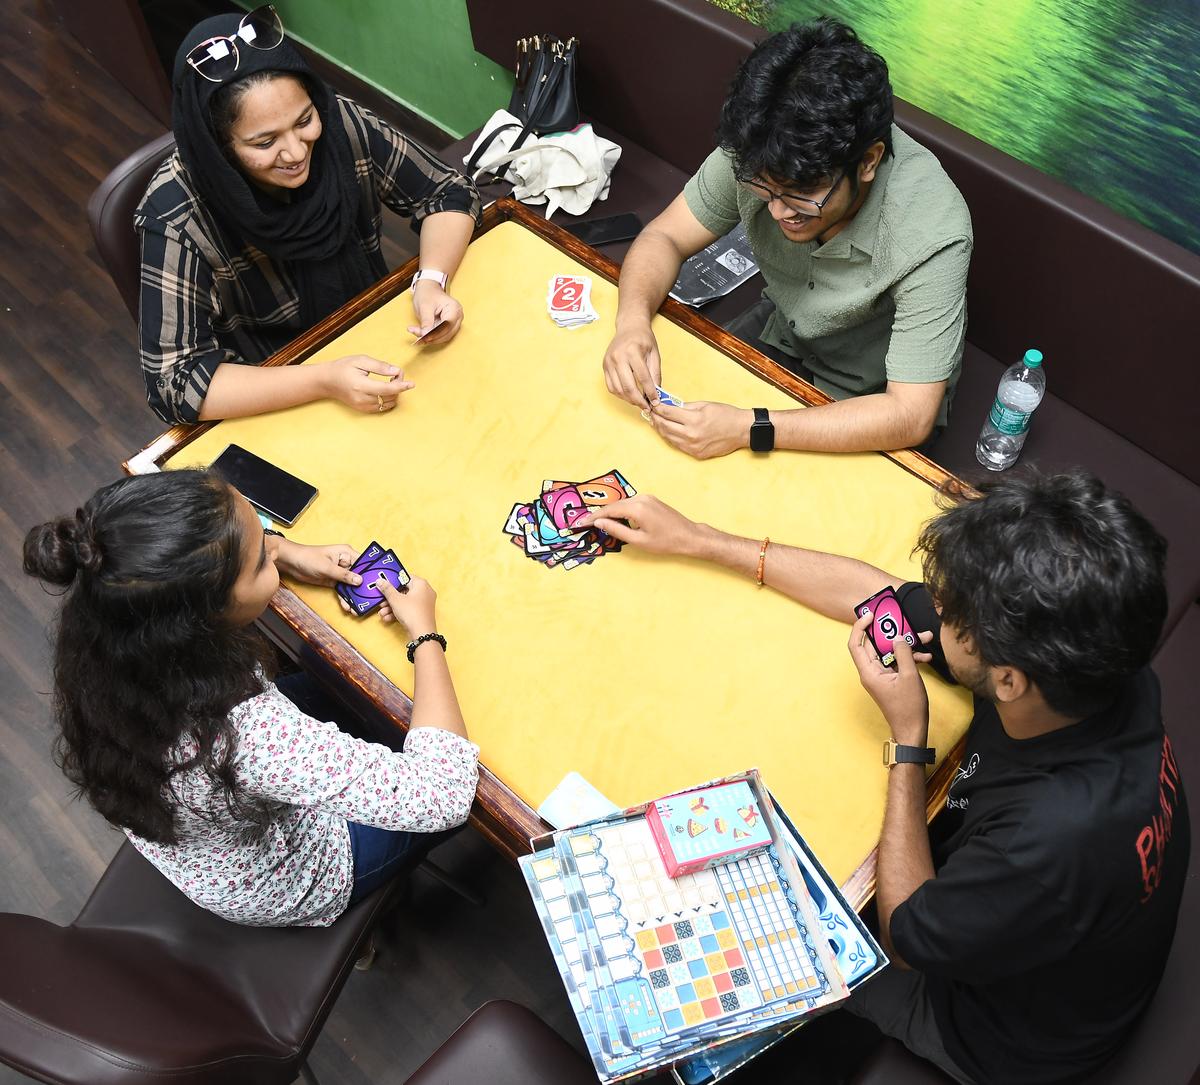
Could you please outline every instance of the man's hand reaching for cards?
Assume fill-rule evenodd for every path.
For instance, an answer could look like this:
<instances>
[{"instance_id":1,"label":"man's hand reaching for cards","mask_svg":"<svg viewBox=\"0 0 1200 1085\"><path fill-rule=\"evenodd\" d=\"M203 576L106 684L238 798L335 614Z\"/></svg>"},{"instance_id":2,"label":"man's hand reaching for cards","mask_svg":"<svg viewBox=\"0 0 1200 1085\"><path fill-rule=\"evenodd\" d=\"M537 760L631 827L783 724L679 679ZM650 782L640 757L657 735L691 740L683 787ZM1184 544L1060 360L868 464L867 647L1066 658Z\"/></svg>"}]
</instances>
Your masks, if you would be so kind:
<instances>
[{"instance_id":1,"label":"man's hand reaching for cards","mask_svg":"<svg viewBox=\"0 0 1200 1085\"><path fill-rule=\"evenodd\" d=\"M401 393L414 387L413 382L406 380L403 371L397 367L366 355L351 355L324 364L326 395L364 413L383 413L394 408ZM386 377L385 381L373 379L371 373Z\"/></svg>"},{"instance_id":2,"label":"man's hand reaching for cards","mask_svg":"<svg viewBox=\"0 0 1200 1085\"><path fill-rule=\"evenodd\" d=\"M655 386L661 383L661 360L656 339L648 324L619 330L607 348L603 364L605 380L609 392L637 407L644 407L656 399Z\"/></svg>"},{"instance_id":3,"label":"man's hand reaching for cards","mask_svg":"<svg viewBox=\"0 0 1200 1085\"><path fill-rule=\"evenodd\" d=\"M668 443L698 459L716 458L749 446L749 432L754 419L752 411L721 403L696 401L677 406L655 400L650 406L649 419L654 428Z\"/></svg>"},{"instance_id":4,"label":"man's hand reaching for cards","mask_svg":"<svg viewBox=\"0 0 1200 1085\"><path fill-rule=\"evenodd\" d=\"M423 278L415 287L413 293L413 306L418 324L408 326L409 333L418 337L426 334L440 322L445 322L424 341L422 345L434 345L448 342L457 334L463 321L464 313L461 304L447 293L435 282Z\"/></svg>"},{"instance_id":5,"label":"man's hand reaching for cards","mask_svg":"<svg viewBox=\"0 0 1200 1085\"><path fill-rule=\"evenodd\" d=\"M576 526L581 527L595 526L623 542L634 544L652 553L667 554L689 554L702 530L700 526L657 498L650 495L641 494L603 507L602 511L590 513L579 520Z\"/></svg>"},{"instance_id":6,"label":"man's hand reaching for cards","mask_svg":"<svg viewBox=\"0 0 1200 1085\"><path fill-rule=\"evenodd\" d=\"M323 546L302 544L286 539L280 539L274 560L280 572L294 580L316 585L327 586L343 583L355 586L360 583L361 578L349 569L356 555L355 550L346 544L327 545Z\"/></svg>"},{"instance_id":7,"label":"man's hand reaching for cards","mask_svg":"<svg viewBox=\"0 0 1200 1085\"><path fill-rule=\"evenodd\" d=\"M379 610L384 623L400 623L412 639L436 630L435 610L436 592L427 581L419 577L412 577L402 593L385 581L380 581L380 589L386 601Z\"/></svg>"}]
</instances>

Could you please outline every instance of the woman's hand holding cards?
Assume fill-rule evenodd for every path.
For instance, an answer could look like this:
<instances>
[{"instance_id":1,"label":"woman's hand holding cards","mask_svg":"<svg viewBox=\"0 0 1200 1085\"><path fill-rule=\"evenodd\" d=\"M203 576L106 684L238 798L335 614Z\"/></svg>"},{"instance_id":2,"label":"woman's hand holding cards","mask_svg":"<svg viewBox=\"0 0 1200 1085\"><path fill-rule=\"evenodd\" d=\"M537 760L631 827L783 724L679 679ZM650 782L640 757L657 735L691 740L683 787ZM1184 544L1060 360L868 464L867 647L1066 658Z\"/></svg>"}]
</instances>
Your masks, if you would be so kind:
<instances>
[{"instance_id":1,"label":"woman's hand holding cards","mask_svg":"<svg viewBox=\"0 0 1200 1085\"><path fill-rule=\"evenodd\" d=\"M355 557L355 550L345 543L321 546L301 544L287 539L280 539L274 558L279 571L292 579L315 585L328 586L344 583L356 586L361 582L361 578L349 568Z\"/></svg>"},{"instance_id":2,"label":"woman's hand holding cards","mask_svg":"<svg viewBox=\"0 0 1200 1085\"><path fill-rule=\"evenodd\" d=\"M385 623L397 622L406 629L410 637L415 638L426 633L436 632L436 620L435 616L436 592L424 578L412 577L408 583L404 592L398 591L385 580L380 580L378 587L386 600L379 611Z\"/></svg>"},{"instance_id":3,"label":"woman's hand holding cards","mask_svg":"<svg viewBox=\"0 0 1200 1085\"><path fill-rule=\"evenodd\" d=\"M401 393L414 387L413 382L406 380L400 368L366 355L351 355L324 364L324 385L327 398L335 399L363 413L383 413L394 408ZM374 379L371 374L387 377L385 381Z\"/></svg>"},{"instance_id":4,"label":"woman's hand holding cards","mask_svg":"<svg viewBox=\"0 0 1200 1085\"><path fill-rule=\"evenodd\" d=\"M409 333L421 338L423 344L434 345L448 342L456 335L462 324L464 313L461 304L433 281L422 279L413 290L413 305L418 324L408 326Z\"/></svg>"}]
</instances>

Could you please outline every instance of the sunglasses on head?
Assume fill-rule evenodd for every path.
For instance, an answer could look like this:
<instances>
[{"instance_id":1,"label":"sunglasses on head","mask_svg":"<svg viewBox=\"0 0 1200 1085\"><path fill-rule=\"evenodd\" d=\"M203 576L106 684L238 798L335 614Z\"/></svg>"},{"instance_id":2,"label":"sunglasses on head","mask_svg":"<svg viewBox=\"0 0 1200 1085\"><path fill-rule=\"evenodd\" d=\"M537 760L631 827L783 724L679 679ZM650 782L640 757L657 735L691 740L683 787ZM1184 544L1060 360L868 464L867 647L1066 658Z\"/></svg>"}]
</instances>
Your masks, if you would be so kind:
<instances>
[{"instance_id":1,"label":"sunglasses on head","mask_svg":"<svg viewBox=\"0 0 1200 1085\"><path fill-rule=\"evenodd\" d=\"M186 62L202 77L214 83L222 83L237 71L239 63L239 44L262 50L274 48L283 40L284 33L281 19L272 4L264 4L243 16L233 36L216 36L200 43L187 53Z\"/></svg>"}]
</instances>

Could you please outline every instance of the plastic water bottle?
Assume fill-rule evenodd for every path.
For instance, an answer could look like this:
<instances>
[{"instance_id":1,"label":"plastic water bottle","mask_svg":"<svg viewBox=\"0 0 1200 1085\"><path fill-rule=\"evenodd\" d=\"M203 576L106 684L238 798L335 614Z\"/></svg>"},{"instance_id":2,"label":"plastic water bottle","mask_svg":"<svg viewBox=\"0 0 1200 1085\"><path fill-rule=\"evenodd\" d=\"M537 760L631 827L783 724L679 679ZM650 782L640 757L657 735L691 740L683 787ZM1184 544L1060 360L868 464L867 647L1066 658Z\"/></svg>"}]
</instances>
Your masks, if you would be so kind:
<instances>
[{"instance_id":1,"label":"plastic water bottle","mask_svg":"<svg viewBox=\"0 0 1200 1085\"><path fill-rule=\"evenodd\" d=\"M1040 351L1032 348L1026 352L1022 361L1009 367L1002 376L995 401L980 434L976 447L976 457L981 464L990 470L999 471L1012 466L1018 458L1026 437L1032 414L1044 397L1046 381L1042 365L1043 357Z\"/></svg>"}]
</instances>

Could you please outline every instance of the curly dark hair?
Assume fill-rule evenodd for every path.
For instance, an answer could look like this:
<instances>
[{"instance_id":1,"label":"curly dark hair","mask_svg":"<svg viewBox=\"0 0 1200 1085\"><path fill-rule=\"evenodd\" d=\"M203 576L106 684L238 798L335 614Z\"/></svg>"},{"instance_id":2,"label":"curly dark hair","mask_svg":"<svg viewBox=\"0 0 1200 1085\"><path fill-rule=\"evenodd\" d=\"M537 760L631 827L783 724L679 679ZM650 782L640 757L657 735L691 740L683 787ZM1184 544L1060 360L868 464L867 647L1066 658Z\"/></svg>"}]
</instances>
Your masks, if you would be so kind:
<instances>
[{"instance_id":1,"label":"curly dark hair","mask_svg":"<svg viewBox=\"0 0 1200 1085\"><path fill-rule=\"evenodd\" d=\"M230 813L246 824L250 836L262 831L269 819L269 807L241 796L233 770L237 739L228 714L235 705L262 691L261 674L270 674L270 648L253 627L235 628L222 621L240 568L242 534L236 514L235 492L220 479L201 471L181 470L123 479L101 489L76 513L30 529L24 543L24 572L66 589L54 644L54 707L60 729L54 755L66 775L111 824L158 843L177 843L171 785L174 775L198 766L215 781ZM198 752L181 762L171 754L185 737L194 740Z\"/></svg>"},{"instance_id":2,"label":"curly dark hair","mask_svg":"<svg viewBox=\"0 0 1200 1085\"><path fill-rule=\"evenodd\" d=\"M882 141L890 154L893 96L886 63L881 56L861 42L852 28L825 15L811 23L797 24L760 42L738 69L722 109L718 132L720 146L731 155L739 178L768 177L802 190L813 188L848 170L856 187L857 176L853 169L873 143Z\"/></svg>"},{"instance_id":3,"label":"curly dark hair","mask_svg":"<svg viewBox=\"0 0 1200 1085\"><path fill-rule=\"evenodd\" d=\"M1124 496L1108 490L1095 476L1081 470L1051 476L1024 468L1013 475L980 484L978 498L949 491L950 506L924 527L915 550L922 555L924 580L945 621L971 638L983 664L1016 666L1034 682L1052 709L1067 716L1083 718L1112 703L1127 678L1148 664L1160 636L1168 607L1164 576L1166 542Z\"/></svg>"}]
</instances>

